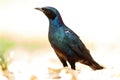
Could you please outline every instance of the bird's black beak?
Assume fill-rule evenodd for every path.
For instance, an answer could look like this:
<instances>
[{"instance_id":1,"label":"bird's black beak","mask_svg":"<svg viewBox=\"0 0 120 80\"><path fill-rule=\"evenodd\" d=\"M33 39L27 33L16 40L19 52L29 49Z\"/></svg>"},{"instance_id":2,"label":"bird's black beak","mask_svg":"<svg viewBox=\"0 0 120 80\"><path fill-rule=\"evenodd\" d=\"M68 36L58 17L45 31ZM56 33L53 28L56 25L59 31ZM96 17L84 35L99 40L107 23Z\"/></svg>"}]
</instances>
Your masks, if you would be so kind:
<instances>
[{"instance_id":1,"label":"bird's black beak","mask_svg":"<svg viewBox=\"0 0 120 80\"><path fill-rule=\"evenodd\" d=\"M43 12L43 9L41 8L36 8L34 9L39 10Z\"/></svg>"}]
</instances>

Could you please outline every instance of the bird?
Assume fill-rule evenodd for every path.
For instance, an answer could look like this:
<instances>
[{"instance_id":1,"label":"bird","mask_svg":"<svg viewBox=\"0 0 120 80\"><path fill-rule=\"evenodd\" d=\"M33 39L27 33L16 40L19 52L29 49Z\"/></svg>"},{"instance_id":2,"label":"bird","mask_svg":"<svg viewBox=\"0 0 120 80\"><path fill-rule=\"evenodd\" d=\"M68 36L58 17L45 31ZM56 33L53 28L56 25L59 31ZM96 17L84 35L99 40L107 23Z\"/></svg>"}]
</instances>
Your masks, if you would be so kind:
<instances>
[{"instance_id":1,"label":"bird","mask_svg":"<svg viewBox=\"0 0 120 80\"><path fill-rule=\"evenodd\" d=\"M53 48L56 54L63 65L63 67L68 67L67 61L70 65L71 69L76 70L75 62L79 62L88 66L94 70L100 70L104 68L104 67L100 65L94 60L90 54L90 52L86 47L77 34L72 30L65 25L59 12L56 8L50 6L46 6L44 7L39 8L41 7L39 7L35 8L35 9L40 11L47 16L49 23L49 25L48 38L52 48Z\"/></svg>"}]
</instances>

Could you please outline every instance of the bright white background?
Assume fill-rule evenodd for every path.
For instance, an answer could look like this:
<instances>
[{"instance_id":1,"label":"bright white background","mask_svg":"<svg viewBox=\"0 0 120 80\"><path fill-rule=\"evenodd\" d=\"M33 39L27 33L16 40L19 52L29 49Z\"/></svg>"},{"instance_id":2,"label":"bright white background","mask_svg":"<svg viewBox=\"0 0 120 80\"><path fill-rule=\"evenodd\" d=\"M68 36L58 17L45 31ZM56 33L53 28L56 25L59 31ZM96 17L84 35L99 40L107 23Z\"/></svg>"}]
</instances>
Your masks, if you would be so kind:
<instances>
[{"instance_id":1,"label":"bright white background","mask_svg":"<svg viewBox=\"0 0 120 80\"><path fill-rule=\"evenodd\" d=\"M46 0L0 0L0 33L4 32L5 33L11 33L18 34L26 36L38 36L43 35L41 36L46 36L48 32L48 24L49 26L48 20L44 14L34 9L35 7L52 6L58 9L61 14L65 24L74 31L80 36L82 37L83 36L87 39L91 41L108 42L115 42L120 41L120 34L119 30L120 24L120 1L118 0L70 0Z\"/></svg>"},{"instance_id":2,"label":"bright white background","mask_svg":"<svg viewBox=\"0 0 120 80\"><path fill-rule=\"evenodd\" d=\"M106 69L96 72L91 71L87 70L83 65L83 68L79 66L78 64L78 67L80 67L80 74L77 76L81 78L79 80L83 79L86 80L119 80L120 76L120 67L118 63L118 61L120 61L120 28L120 0L0 0L0 36L5 34L7 35L11 34L15 34L19 36L16 37L22 37L20 36L28 37L32 37L34 40L34 37L38 37L42 40L44 41L44 38L47 38L48 30L49 23L47 18L43 13L33 8L47 6L52 6L58 9L61 14L65 24L74 31L80 36L83 42L87 43L87 45L86 45L91 52L91 53L94 57L94 59L102 65L105 66ZM48 46L48 39L46 43L45 41L42 46L46 49L44 49L40 48L40 52L32 53L34 52L27 52L18 48L18 50L13 50L17 56L17 59L15 55L15 59L13 63L10 67L11 69L15 74L16 80L29 80L25 78L32 75L33 73L37 75L40 79L40 80L44 80L47 78L45 78L49 71L45 71L52 65L51 61L55 62L54 64L56 68L59 68L58 64L59 65L63 66L57 62L58 58L53 56L56 54L50 54L49 56L49 53L55 53L53 52L48 50L43 46L44 44ZM69 78L66 74L62 74L65 78ZM32 64L27 63L34 59ZM44 55L38 54L40 55L35 55L39 53L43 53ZM86 73L90 76L85 77ZM46 52L42 52L43 49ZM52 57L57 59L51 59ZM23 60L19 61L19 58ZM96 48L94 49L92 51L92 48ZM26 61L30 59L30 61ZM67 80L69 79L65 79L63 80ZM34 53L35 57L33 55ZM96 53L98 54L93 54Z\"/></svg>"}]
</instances>

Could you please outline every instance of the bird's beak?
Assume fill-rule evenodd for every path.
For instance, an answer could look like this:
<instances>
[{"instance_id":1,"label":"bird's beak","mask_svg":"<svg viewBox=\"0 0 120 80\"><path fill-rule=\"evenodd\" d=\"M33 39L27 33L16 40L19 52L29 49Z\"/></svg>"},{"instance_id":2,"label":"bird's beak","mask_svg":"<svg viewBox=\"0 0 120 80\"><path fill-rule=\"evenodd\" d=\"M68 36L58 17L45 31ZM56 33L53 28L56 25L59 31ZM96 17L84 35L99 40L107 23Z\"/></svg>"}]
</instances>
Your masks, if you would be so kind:
<instances>
[{"instance_id":1,"label":"bird's beak","mask_svg":"<svg viewBox=\"0 0 120 80\"><path fill-rule=\"evenodd\" d=\"M43 12L43 9L41 8L36 8L34 9L39 10Z\"/></svg>"}]
</instances>

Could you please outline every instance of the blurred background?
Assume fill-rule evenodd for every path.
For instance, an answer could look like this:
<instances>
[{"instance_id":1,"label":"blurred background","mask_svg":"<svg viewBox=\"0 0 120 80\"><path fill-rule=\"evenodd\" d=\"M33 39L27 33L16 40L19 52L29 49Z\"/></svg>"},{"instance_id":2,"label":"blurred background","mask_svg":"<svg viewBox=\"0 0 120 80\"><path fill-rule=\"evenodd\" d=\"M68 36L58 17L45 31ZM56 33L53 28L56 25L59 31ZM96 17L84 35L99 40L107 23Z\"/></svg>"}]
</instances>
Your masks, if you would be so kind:
<instances>
[{"instance_id":1,"label":"blurred background","mask_svg":"<svg viewBox=\"0 0 120 80\"><path fill-rule=\"evenodd\" d=\"M20 77L25 74L29 75L33 75L32 80L38 78L34 75L42 75L41 70L44 70L45 72L44 74L48 74L47 72L49 72L49 67L54 69L58 68L62 68L62 65L55 54L48 41L48 29L49 25L48 20L45 15L41 12L33 9L37 7L52 6L58 9L61 14L62 17L65 24L80 36L80 39L85 43L87 47L91 52L91 54L95 60L104 66L108 69L110 68L110 70L113 68L118 71L119 67L118 63L120 54L120 33L119 29L120 25L120 1L118 0L83 0L75 0L77 1L71 0L60 0L62 1L54 0L0 0L0 57L1 70L7 69L12 72L16 77L17 75L16 80ZM115 72L116 75L120 77L120 72ZM80 67L82 65L77 65L79 71L79 68L83 68L83 65ZM40 79L46 79L46 76L44 76ZM27 78L21 79L24 80L28 80L28 76ZM21 76L17 77L18 72ZM108 75L107 71L105 74ZM112 74L109 76L113 76ZM30 69L32 68L33 70Z\"/></svg>"}]
</instances>

